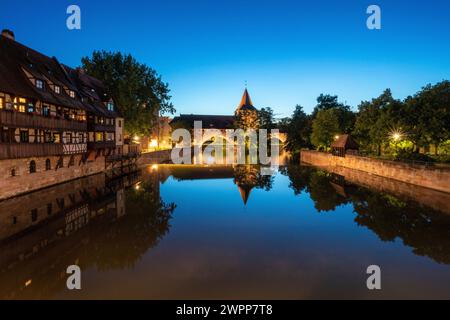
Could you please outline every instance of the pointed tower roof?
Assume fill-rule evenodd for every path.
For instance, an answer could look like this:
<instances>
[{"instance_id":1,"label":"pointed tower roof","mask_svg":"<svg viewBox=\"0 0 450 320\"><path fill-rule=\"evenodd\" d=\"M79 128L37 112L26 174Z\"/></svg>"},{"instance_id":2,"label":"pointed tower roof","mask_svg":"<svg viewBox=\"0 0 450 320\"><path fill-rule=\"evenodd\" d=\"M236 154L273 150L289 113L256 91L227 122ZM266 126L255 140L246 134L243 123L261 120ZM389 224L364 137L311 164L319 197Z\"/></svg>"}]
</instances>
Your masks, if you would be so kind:
<instances>
[{"instance_id":1,"label":"pointed tower roof","mask_svg":"<svg viewBox=\"0 0 450 320\"><path fill-rule=\"evenodd\" d=\"M249 94L247 89L245 89L240 103L236 111L245 110L255 110L256 112L256 108L253 105Z\"/></svg>"},{"instance_id":2,"label":"pointed tower roof","mask_svg":"<svg viewBox=\"0 0 450 320\"><path fill-rule=\"evenodd\" d=\"M249 198L250 194L252 190L252 187L250 186L242 185L244 186L238 185L238 189L240 193L242 199L244 203L244 205L246 205Z\"/></svg>"}]
</instances>

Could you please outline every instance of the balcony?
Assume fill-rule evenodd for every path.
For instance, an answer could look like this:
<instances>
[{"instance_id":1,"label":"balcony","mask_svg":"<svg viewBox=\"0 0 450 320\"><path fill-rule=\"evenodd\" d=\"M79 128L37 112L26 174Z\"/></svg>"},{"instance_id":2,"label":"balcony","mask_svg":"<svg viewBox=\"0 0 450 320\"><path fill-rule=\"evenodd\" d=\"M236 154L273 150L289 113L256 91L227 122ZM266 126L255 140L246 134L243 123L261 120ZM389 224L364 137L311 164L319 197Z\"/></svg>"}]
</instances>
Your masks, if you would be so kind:
<instances>
[{"instance_id":1,"label":"balcony","mask_svg":"<svg viewBox=\"0 0 450 320\"><path fill-rule=\"evenodd\" d=\"M87 143L78 143L76 144L64 144L63 146L64 154L66 155L70 155L86 153L87 151Z\"/></svg>"},{"instance_id":2,"label":"balcony","mask_svg":"<svg viewBox=\"0 0 450 320\"><path fill-rule=\"evenodd\" d=\"M88 149L91 150L105 149L114 148L116 147L116 145L115 141L98 141L96 142L88 142Z\"/></svg>"},{"instance_id":3,"label":"balcony","mask_svg":"<svg viewBox=\"0 0 450 320\"><path fill-rule=\"evenodd\" d=\"M16 111L12 111L0 110L0 125L7 127L17 127L26 128L43 129L63 131L87 131L87 123L73 120L68 120L55 118L45 117L43 116L25 113L21 113Z\"/></svg>"},{"instance_id":4,"label":"balcony","mask_svg":"<svg viewBox=\"0 0 450 320\"><path fill-rule=\"evenodd\" d=\"M111 125L90 123L88 125L88 131L93 132L115 132L116 128L115 125Z\"/></svg>"},{"instance_id":5,"label":"balcony","mask_svg":"<svg viewBox=\"0 0 450 320\"><path fill-rule=\"evenodd\" d=\"M46 143L0 143L0 160L9 159L15 159L33 157L60 156L64 154L63 144Z\"/></svg>"}]
</instances>

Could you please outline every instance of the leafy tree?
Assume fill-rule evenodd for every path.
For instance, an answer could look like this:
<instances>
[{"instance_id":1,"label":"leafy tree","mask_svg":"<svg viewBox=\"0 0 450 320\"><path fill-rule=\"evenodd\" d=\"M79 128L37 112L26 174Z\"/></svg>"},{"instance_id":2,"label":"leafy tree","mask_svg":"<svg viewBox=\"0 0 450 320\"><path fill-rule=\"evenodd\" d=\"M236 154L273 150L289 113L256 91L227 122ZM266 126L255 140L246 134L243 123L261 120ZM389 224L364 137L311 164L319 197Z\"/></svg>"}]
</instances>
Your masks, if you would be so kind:
<instances>
[{"instance_id":1,"label":"leafy tree","mask_svg":"<svg viewBox=\"0 0 450 320\"><path fill-rule=\"evenodd\" d=\"M312 123L312 127L311 142L319 149L324 149L328 148L335 137L341 130L339 124L338 116L339 112L337 108L327 109L321 110L317 113L316 117Z\"/></svg>"},{"instance_id":2,"label":"leafy tree","mask_svg":"<svg viewBox=\"0 0 450 320\"><path fill-rule=\"evenodd\" d=\"M263 108L258 111L258 113L260 128L269 130L274 128L275 127L274 123L275 123L273 110L269 107L267 108Z\"/></svg>"},{"instance_id":3,"label":"leafy tree","mask_svg":"<svg viewBox=\"0 0 450 320\"><path fill-rule=\"evenodd\" d=\"M407 129L411 139L416 144L416 152L419 146L427 146L431 144L435 144L435 152L436 154L439 146L450 138L450 81L443 81L434 85L429 84L412 97L408 97L405 101L407 112Z\"/></svg>"},{"instance_id":4,"label":"leafy tree","mask_svg":"<svg viewBox=\"0 0 450 320\"><path fill-rule=\"evenodd\" d=\"M94 51L91 57L84 57L82 60L82 66L88 74L100 79L107 87L118 106L125 119L125 129L127 133L131 135L138 134L147 134L151 132L156 122L159 113L169 113L173 114L175 110L170 100L168 84L163 82L160 76L156 71L144 64L140 63L130 55L125 55L119 52Z\"/></svg>"},{"instance_id":5,"label":"leafy tree","mask_svg":"<svg viewBox=\"0 0 450 320\"><path fill-rule=\"evenodd\" d=\"M317 104L314 109L312 113L312 117L314 118L316 117L318 112L322 110L328 110L334 108L338 108L342 105L338 102L338 96L336 95L322 94L321 93L317 99Z\"/></svg>"},{"instance_id":6,"label":"leafy tree","mask_svg":"<svg viewBox=\"0 0 450 320\"><path fill-rule=\"evenodd\" d=\"M309 138L311 134L311 119L303 110L303 106L297 105L291 118L285 118L280 121L279 128L283 131L287 133L286 149L291 152L295 154L299 152L301 148L310 147L311 145Z\"/></svg>"},{"instance_id":7,"label":"leafy tree","mask_svg":"<svg viewBox=\"0 0 450 320\"><path fill-rule=\"evenodd\" d=\"M404 105L398 100L394 99L390 89L386 89L380 96L370 101L363 101L358 107L358 112L353 133L363 149L371 152L375 150L378 155L380 155L383 146L388 146L391 134L396 131L403 132L406 125L404 120L405 116L405 112Z\"/></svg>"},{"instance_id":8,"label":"leafy tree","mask_svg":"<svg viewBox=\"0 0 450 320\"><path fill-rule=\"evenodd\" d=\"M338 102L338 96L334 95L328 95L320 94L317 100L317 104L314 109L312 113L312 118L315 119L319 111L332 109L336 109L336 114L338 118L340 130L341 133L350 133L353 129L354 124L355 120L355 114L351 111L350 106Z\"/></svg>"}]
</instances>

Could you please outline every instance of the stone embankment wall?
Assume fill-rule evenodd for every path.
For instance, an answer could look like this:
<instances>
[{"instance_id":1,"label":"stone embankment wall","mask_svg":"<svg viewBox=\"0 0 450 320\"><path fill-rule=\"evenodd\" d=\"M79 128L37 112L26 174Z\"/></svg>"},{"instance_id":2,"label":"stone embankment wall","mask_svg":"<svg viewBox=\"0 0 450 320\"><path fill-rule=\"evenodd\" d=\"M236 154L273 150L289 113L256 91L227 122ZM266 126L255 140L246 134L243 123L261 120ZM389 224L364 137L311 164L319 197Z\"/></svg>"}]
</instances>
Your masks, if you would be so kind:
<instances>
[{"instance_id":1,"label":"stone embankment wall","mask_svg":"<svg viewBox=\"0 0 450 320\"><path fill-rule=\"evenodd\" d=\"M139 167L140 166L143 166L151 164L153 164L170 163L171 159L171 151L173 150L160 150L162 151L157 151L145 153L142 153L137 163Z\"/></svg>"},{"instance_id":2,"label":"stone embankment wall","mask_svg":"<svg viewBox=\"0 0 450 320\"><path fill-rule=\"evenodd\" d=\"M70 161L71 156L63 156L63 167L56 168L58 161L60 157L50 157L28 158L9 160L0 160L0 200L6 199L15 196L57 184L71 180L99 173L105 171L105 158L101 156L93 161L88 161L84 164L81 160L82 155L75 155L72 164ZM30 173L30 162L35 160L36 166L36 173ZM49 159L51 165L49 170L46 169L46 160Z\"/></svg>"},{"instance_id":3,"label":"stone embankment wall","mask_svg":"<svg viewBox=\"0 0 450 320\"><path fill-rule=\"evenodd\" d=\"M407 199L412 200L435 210L450 214L450 193L435 190L416 185L411 184L388 178L372 174L339 166L330 166L323 169L330 172L344 177L345 181L351 184L368 188L368 189L390 194Z\"/></svg>"},{"instance_id":4,"label":"stone embankment wall","mask_svg":"<svg viewBox=\"0 0 450 320\"><path fill-rule=\"evenodd\" d=\"M349 155L342 157L333 156L327 153L312 151L301 151L301 162L317 166L338 166L362 171L382 177L393 179L411 184L445 192L450 193L450 169L443 167L434 167L405 163L389 161L371 158Z\"/></svg>"}]
</instances>

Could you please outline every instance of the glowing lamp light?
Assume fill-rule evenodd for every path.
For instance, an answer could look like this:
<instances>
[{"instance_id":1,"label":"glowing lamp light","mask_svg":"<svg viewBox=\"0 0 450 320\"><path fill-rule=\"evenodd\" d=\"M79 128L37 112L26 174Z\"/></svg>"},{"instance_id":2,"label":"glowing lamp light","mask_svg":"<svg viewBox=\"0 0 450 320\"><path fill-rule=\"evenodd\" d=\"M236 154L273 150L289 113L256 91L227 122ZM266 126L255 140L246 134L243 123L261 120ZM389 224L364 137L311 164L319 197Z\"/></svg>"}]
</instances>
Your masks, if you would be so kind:
<instances>
[{"instance_id":1,"label":"glowing lamp light","mask_svg":"<svg viewBox=\"0 0 450 320\"><path fill-rule=\"evenodd\" d=\"M31 285L32 284L32 280L31 279L25 282L25 287L27 287Z\"/></svg>"},{"instance_id":2,"label":"glowing lamp light","mask_svg":"<svg viewBox=\"0 0 450 320\"><path fill-rule=\"evenodd\" d=\"M401 134L399 133L393 133L392 135L392 139L395 141L399 141L401 138Z\"/></svg>"},{"instance_id":3,"label":"glowing lamp light","mask_svg":"<svg viewBox=\"0 0 450 320\"><path fill-rule=\"evenodd\" d=\"M149 142L149 147L152 148L156 148L158 146L158 142L157 139L151 139L150 144Z\"/></svg>"},{"instance_id":4,"label":"glowing lamp light","mask_svg":"<svg viewBox=\"0 0 450 320\"><path fill-rule=\"evenodd\" d=\"M133 138L133 139L135 142L139 142L140 139L139 136L135 135Z\"/></svg>"},{"instance_id":5,"label":"glowing lamp light","mask_svg":"<svg viewBox=\"0 0 450 320\"><path fill-rule=\"evenodd\" d=\"M152 170L154 171L158 170L158 165L157 164L153 164L151 167Z\"/></svg>"},{"instance_id":6,"label":"glowing lamp light","mask_svg":"<svg viewBox=\"0 0 450 320\"><path fill-rule=\"evenodd\" d=\"M338 140L339 139L339 135L336 135L335 138L335 140Z\"/></svg>"}]
</instances>

